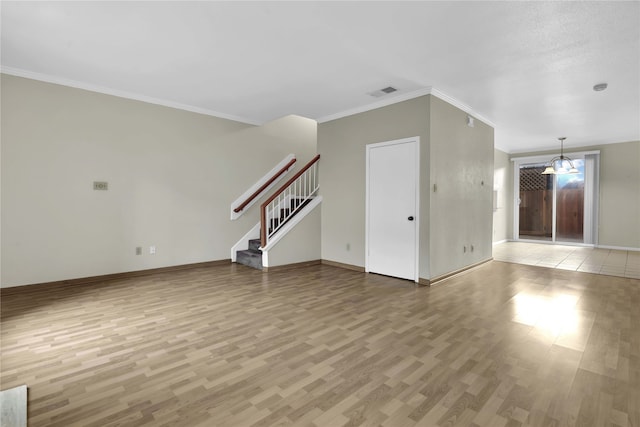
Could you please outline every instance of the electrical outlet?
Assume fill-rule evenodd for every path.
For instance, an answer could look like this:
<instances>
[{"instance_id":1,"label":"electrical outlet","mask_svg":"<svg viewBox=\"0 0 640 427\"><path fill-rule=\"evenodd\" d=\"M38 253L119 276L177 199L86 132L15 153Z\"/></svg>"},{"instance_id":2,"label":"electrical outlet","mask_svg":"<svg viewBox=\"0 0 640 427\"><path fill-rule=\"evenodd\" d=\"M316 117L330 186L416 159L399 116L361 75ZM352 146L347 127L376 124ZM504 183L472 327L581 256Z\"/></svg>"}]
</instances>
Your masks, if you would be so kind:
<instances>
[{"instance_id":1,"label":"electrical outlet","mask_svg":"<svg viewBox=\"0 0 640 427\"><path fill-rule=\"evenodd\" d=\"M155 254L156 252L156 246L150 246L149 249L149 253L151 254Z\"/></svg>"},{"instance_id":2,"label":"electrical outlet","mask_svg":"<svg viewBox=\"0 0 640 427\"><path fill-rule=\"evenodd\" d=\"M135 254L138 255L142 255L142 247L136 247L135 250Z\"/></svg>"},{"instance_id":3,"label":"electrical outlet","mask_svg":"<svg viewBox=\"0 0 640 427\"><path fill-rule=\"evenodd\" d=\"M350 243L347 243L346 246L346 250L349 251L350 251L351 245L350 247Z\"/></svg>"}]
</instances>

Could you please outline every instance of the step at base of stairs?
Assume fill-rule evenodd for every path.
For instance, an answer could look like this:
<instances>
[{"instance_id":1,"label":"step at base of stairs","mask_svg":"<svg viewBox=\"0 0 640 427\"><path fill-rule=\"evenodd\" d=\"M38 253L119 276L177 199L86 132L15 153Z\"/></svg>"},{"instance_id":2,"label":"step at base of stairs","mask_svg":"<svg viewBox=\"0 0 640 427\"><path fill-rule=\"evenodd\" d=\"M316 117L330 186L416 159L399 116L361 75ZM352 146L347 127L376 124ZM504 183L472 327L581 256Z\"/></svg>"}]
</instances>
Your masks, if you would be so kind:
<instances>
[{"instance_id":1,"label":"step at base of stairs","mask_svg":"<svg viewBox=\"0 0 640 427\"><path fill-rule=\"evenodd\" d=\"M261 252L259 249L261 245L261 240L259 239L252 239L248 241L249 243L249 250L257 251L261 253Z\"/></svg>"},{"instance_id":2,"label":"step at base of stairs","mask_svg":"<svg viewBox=\"0 0 640 427\"><path fill-rule=\"evenodd\" d=\"M242 250L236 252L236 262L256 269L262 270L262 254L260 251L252 250Z\"/></svg>"}]
</instances>

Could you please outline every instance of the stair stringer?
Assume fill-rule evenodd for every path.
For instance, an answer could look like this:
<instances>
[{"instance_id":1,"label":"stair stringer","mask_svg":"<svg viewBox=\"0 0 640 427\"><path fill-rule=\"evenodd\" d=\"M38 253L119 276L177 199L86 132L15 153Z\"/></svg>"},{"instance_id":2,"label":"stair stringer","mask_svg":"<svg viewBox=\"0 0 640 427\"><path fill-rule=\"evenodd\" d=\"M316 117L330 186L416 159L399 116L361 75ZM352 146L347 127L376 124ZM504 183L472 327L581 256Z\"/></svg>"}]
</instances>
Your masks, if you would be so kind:
<instances>
[{"instance_id":1,"label":"stair stringer","mask_svg":"<svg viewBox=\"0 0 640 427\"><path fill-rule=\"evenodd\" d=\"M268 254L269 250L276 246L279 241L285 236L300 222L318 206L322 201L322 196L316 196L311 198L309 203L301 209L284 224L269 240L268 244L259 248L262 252L262 263L263 267L269 267Z\"/></svg>"}]
</instances>

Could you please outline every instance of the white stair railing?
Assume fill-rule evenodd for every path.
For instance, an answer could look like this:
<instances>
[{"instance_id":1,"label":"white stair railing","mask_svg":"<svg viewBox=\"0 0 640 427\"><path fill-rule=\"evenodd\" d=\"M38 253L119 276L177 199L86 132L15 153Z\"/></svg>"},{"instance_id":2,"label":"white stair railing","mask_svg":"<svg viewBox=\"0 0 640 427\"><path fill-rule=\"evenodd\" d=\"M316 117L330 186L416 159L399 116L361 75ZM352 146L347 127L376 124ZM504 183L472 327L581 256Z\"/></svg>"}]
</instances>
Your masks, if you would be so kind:
<instances>
[{"instance_id":1,"label":"white stair railing","mask_svg":"<svg viewBox=\"0 0 640 427\"><path fill-rule=\"evenodd\" d=\"M320 155L317 155L295 175L267 200L261 206L261 247L265 247L269 244L269 239L294 215L307 204L310 199L314 197L319 188L318 173L319 162Z\"/></svg>"}]
</instances>

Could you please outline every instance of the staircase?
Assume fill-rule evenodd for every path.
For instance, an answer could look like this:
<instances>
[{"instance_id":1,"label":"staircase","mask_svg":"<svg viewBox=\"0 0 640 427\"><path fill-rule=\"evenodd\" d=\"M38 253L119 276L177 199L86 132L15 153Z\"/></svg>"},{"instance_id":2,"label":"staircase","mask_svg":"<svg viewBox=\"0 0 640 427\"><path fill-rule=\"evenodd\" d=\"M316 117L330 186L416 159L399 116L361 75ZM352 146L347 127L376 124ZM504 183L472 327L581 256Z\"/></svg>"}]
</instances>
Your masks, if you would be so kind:
<instances>
[{"instance_id":1,"label":"staircase","mask_svg":"<svg viewBox=\"0 0 640 427\"><path fill-rule=\"evenodd\" d=\"M268 250L292 227L281 228L293 218L306 206L315 200L314 208L323 198L316 196L319 188L318 175L318 161L321 155L317 155L281 187L270 196L260 207L260 221L245 238L255 236L255 230L259 233L261 239L250 239L247 250L236 250L235 257L236 262L257 269L263 270L263 254L266 266L268 266ZM299 219L295 219L290 225L295 225ZM238 242L234 247L239 248L242 242Z\"/></svg>"},{"instance_id":2,"label":"staircase","mask_svg":"<svg viewBox=\"0 0 640 427\"><path fill-rule=\"evenodd\" d=\"M262 252L259 248L261 243L260 239L252 239L248 241L249 243L249 249L245 250L241 250L236 252L236 262L256 269L262 269Z\"/></svg>"},{"instance_id":3,"label":"staircase","mask_svg":"<svg viewBox=\"0 0 640 427\"><path fill-rule=\"evenodd\" d=\"M249 241L248 249L236 251L236 262L256 269L262 269L262 262L261 239L250 239ZM308 204L312 200L309 198L305 199L301 198L295 198L290 200L290 207L280 209L280 216L275 218L270 218L269 231L269 235L286 223L290 219L301 209Z\"/></svg>"}]
</instances>

